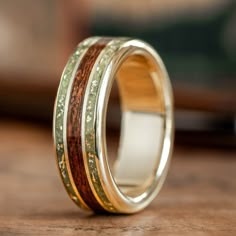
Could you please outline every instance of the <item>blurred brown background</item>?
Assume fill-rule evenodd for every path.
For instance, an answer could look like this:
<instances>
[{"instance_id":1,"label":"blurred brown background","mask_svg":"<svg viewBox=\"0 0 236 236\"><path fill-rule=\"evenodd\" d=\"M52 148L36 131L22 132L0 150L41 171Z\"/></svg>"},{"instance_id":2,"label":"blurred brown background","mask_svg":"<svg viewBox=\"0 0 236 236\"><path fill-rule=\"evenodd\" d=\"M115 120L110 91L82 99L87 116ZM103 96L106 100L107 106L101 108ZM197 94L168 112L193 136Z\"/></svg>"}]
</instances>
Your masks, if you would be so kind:
<instances>
[{"instance_id":1,"label":"blurred brown background","mask_svg":"<svg viewBox=\"0 0 236 236\"><path fill-rule=\"evenodd\" d=\"M39 1L27 0L18 1L10 0L0 0L0 190L0 235L62 235L74 233L81 235L97 235L97 231L104 235L131 235L136 234L155 235L162 233L169 235L236 235L236 194L235 190L236 144L236 19L236 0L131 0L127 1L109 0L43 0ZM144 212L129 218L90 217L82 216L68 199L58 177L53 153L51 131L54 101L62 70L70 54L78 42L91 35L122 36L136 37L146 41L155 47L163 59L169 72L174 91L175 101L176 139L173 164L166 184L158 199ZM119 106L117 94L113 93L108 125L110 130L117 131L119 120ZM108 137L114 145L117 136Z\"/></svg>"},{"instance_id":2,"label":"blurred brown background","mask_svg":"<svg viewBox=\"0 0 236 236\"><path fill-rule=\"evenodd\" d=\"M66 61L76 44L89 35L106 35L138 37L151 43L161 55L168 69L174 89L176 110L176 127L183 141L204 141L198 137L203 130L211 137L203 140L218 145L231 146L235 144L234 136L235 132L236 90L236 13L235 0L210 0L206 1L192 0L186 4L186 0L164 1L130 1L126 2L102 0L80 1L73 0L65 1L38 1L24 0L23 2L7 1L1 0L0 5L0 111L1 117L28 120L37 122L42 121L51 125L54 100L61 73ZM115 127L117 122L116 111L110 119L111 127ZM119 105L114 101L113 110ZM217 140L222 134L224 138Z\"/></svg>"}]
</instances>

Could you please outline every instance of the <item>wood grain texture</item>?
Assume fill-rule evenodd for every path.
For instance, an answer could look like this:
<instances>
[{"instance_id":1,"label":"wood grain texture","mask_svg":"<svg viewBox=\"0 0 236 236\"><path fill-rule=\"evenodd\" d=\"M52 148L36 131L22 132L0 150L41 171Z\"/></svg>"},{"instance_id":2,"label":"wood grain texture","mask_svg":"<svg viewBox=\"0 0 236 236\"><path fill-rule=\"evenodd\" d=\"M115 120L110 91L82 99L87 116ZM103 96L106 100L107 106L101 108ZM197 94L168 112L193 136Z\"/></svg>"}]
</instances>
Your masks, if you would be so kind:
<instances>
[{"instance_id":1,"label":"wood grain texture","mask_svg":"<svg viewBox=\"0 0 236 236\"><path fill-rule=\"evenodd\" d=\"M83 101L86 88L89 77L92 69L97 58L102 50L106 45L108 41L102 39L89 48L84 56L78 69L76 77L74 81L70 99L69 104L67 126L67 140L68 156L71 170L74 181L79 193L86 204L92 209L97 212L101 212L105 210L100 205L94 196L91 189L87 178L83 159L83 155L81 139L82 121L82 117Z\"/></svg>"},{"instance_id":2,"label":"wood grain texture","mask_svg":"<svg viewBox=\"0 0 236 236\"><path fill-rule=\"evenodd\" d=\"M176 235L187 236L191 235L208 236L236 236L236 173L235 169L236 163L236 151L184 147L176 146L168 178L161 193L148 208L138 214L127 216L95 215L81 213L68 197L59 177L52 146L51 129L30 124L0 121L0 236L21 235L54 236L65 235L137 235Z\"/></svg>"}]
</instances>

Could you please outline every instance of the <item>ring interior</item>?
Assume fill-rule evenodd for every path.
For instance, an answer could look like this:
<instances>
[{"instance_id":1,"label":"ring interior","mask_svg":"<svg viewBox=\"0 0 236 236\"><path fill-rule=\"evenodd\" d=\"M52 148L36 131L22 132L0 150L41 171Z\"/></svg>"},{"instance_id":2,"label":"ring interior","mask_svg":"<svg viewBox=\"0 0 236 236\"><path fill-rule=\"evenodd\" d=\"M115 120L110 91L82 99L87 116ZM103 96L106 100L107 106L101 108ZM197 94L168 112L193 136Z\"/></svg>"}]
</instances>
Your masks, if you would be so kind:
<instances>
[{"instance_id":1,"label":"ring interior","mask_svg":"<svg viewBox=\"0 0 236 236\"><path fill-rule=\"evenodd\" d=\"M121 131L118 152L118 157L113 168L113 176L121 192L128 196L133 197L139 196L149 188L153 182L160 160L164 138L165 124L165 109L161 70L154 59L149 54L137 53L130 56L122 63L117 72L116 79L118 85L121 103L122 118L121 123Z\"/></svg>"}]
</instances>

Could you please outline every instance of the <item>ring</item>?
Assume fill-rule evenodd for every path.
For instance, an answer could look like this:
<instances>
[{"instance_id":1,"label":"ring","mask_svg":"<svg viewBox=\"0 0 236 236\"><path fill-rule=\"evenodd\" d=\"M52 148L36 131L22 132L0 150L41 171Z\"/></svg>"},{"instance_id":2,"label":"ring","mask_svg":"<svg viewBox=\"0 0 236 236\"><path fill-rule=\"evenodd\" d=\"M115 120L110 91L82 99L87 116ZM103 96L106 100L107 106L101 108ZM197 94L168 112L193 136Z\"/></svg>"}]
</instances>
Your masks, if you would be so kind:
<instances>
[{"instance_id":1,"label":"ring","mask_svg":"<svg viewBox=\"0 0 236 236\"><path fill-rule=\"evenodd\" d=\"M171 84L165 67L160 57L151 46L141 40L126 38L113 38L91 37L80 43L69 59L62 75L55 104L54 113L53 135L59 171L65 187L71 199L82 209L97 212L123 213L128 214L137 212L147 207L160 191L166 176L171 157L174 133L173 114L173 98ZM117 83L120 97L122 118L118 152L116 161L114 165L109 164L106 130L106 120L108 103L114 80Z\"/></svg>"}]
</instances>

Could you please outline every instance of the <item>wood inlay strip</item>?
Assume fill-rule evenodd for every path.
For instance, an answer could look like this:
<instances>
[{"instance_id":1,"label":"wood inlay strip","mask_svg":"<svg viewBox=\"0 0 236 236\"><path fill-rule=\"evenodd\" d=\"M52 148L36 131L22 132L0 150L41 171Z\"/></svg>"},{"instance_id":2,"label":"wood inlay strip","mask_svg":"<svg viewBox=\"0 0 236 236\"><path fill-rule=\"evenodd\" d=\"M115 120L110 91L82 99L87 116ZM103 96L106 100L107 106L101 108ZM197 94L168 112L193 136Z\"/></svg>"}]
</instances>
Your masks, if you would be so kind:
<instances>
[{"instance_id":1,"label":"wood inlay strip","mask_svg":"<svg viewBox=\"0 0 236 236\"><path fill-rule=\"evenodd\" d=\"M109 41L108 39L102 39L89 48L82 60L77 72L75 80L74 80L70 99L69 103L67 125L67 138L68 156L71 170L74 181L77 188L80 194L84 201L89 207L95 211L100 212L105 210L98 202L94 196L89 184L86 174L83 157L81 138L82 113L84 96L88 80L93 67L99 55Z\"/></svg>"}]
</instances>

